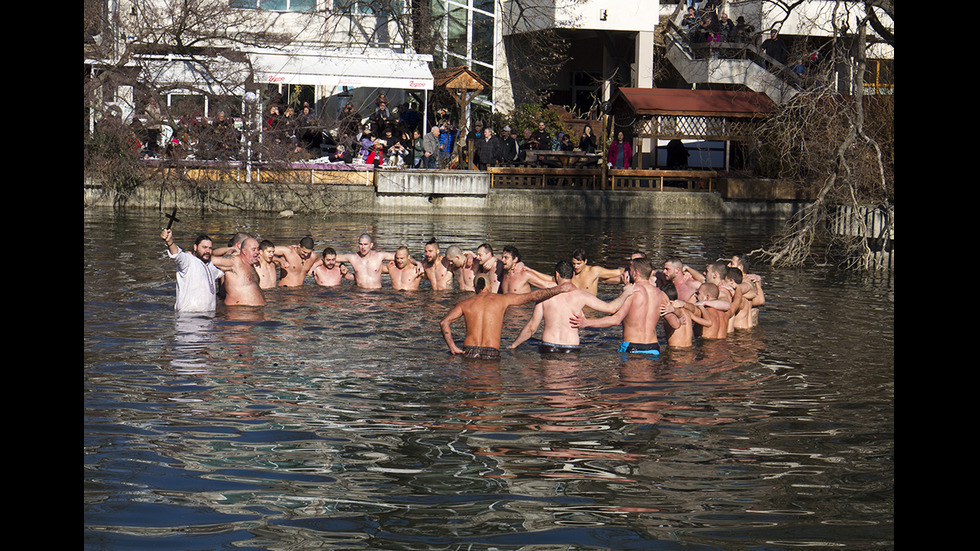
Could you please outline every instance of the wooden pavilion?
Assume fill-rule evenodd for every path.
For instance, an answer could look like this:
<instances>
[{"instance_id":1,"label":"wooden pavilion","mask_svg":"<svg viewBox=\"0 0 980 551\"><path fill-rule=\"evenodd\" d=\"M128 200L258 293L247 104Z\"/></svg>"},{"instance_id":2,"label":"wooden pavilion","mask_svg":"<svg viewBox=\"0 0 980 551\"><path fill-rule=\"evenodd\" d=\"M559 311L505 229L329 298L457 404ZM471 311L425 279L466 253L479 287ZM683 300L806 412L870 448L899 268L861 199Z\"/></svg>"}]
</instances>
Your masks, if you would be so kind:
<instances>
[{"instance_id":1,"label":"wooden pavilion","mask_svg":"<svg viewBox=\"0 0 980 551\"><path fill-rule=\"evenodd\" d=\"M468 126L466 122L469 104L485 89L490 86L474 72L465 66L458 66L432 70L434 81L434 87L446 89L456 102L460 112L461 119L457 125L460 133L464 138ZM468 159L467 163L471 169L475 169L472 163L472 159ZM472 152L472 145L466 151Z\"/></svg>"},{"instance_id":2,"label":"wooden pavilion","mask_svg":"<svg viewBox=\"0 0 980 551\"><path fill-rule=\"evenodd\" d=\"M703 90L623 87L618 89L612 103L612 113L618 126L628 125L638 145L645 139L650 139L654 146L653 164L656 169L656 140L689 139L724 142L724 170L731 170L732 142L743 145L752 139L751 128L772 111L776 104L764 94L748 91ZM634 151L634 158L639 160L641 151Z\"/></svg>"}]
</instances>

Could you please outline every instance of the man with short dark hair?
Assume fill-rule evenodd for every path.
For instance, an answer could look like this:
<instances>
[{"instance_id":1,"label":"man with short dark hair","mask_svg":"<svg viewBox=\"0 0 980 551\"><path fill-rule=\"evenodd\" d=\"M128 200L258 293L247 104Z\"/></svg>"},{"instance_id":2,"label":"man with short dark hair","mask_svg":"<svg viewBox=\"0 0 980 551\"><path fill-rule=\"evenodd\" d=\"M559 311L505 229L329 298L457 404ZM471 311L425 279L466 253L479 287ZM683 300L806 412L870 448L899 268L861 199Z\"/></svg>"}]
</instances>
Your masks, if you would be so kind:
<instances>
[{"instance_id":1,"label":"man with short dark hair","mask_svg":"<svg viewBox=\"0 0 980 551\"><path fill-rule=\"evenodd\" d=\"M600 312L611 314L617 311L634 290L634 285L627 284L618 298L609 302L602 301L590 292L577 288L572 291L555 296L536 304L532 316L519 335L508 348L515 348L536 332L543 320L544 325L539 352L575 352L580 350L579 329L570 325L570 319L587 307ZM575 273L571 261L561 259L554 267L554 279L559 285L571 281Z\"/></svg>"},{"instance_id":2,"label":"man with short dark hair","mask_svg":"<svg viewBox=\"0 0 980 551\"><path fill-rule=\"evenodd\" d=\"M568 282L558 286L522 294L497 294L490 289L489 280L485 274L481 274L476 277L474 285L477 294L462 301L451 309L440 322L441 329L451 354L462 354L467 358L498 359L504 314L508 307L548 299L560 293L574 290L575 286ZM462 349L453 341L450 324L463 317L466 325L466 334Z\"/></svg>"},{"instance_id":3,"label":"man with short dark hair","mask_svg":"<svg viewBox=\"0 0 980 551\"><path fill-rule=\"evenodd\" d=\"M212 263L213 242L209 236L202 234L198 235L190 252L184 251L176 244L171 229L164 229L161 234L161 238L167 246L169 258L175 262L177 266L175 312L214 312L216 308L217 285L216 280L224 276L223 272Z\"/></svg>"},{"instance_id":4,"label":"man with short dark hair","mask_svg":"<svg viewBox=\"0 0 980 551\"><path fill-rule=\"evenodd\" d=\"M275 246L275 255L282 257L285 261L283 265L285 275L279 280L279 286L290 287L303 286L306 277L315 264L319 261L319 255L312 250L315 244L311 237L305 236L299 240L297 245Z\"/></svg>"},{"instance_id":5,"label":"man with short dark hair","mask_svg":"<svg viewBox=\"0 0 980 551\"><path fill-rule=\"evenodd\" d=\"M622 341L619 351L625 353L659 356L660 352L657 334L657 325L661 317L661 307L669 302L665 293L648 281L653 271L649 258L639 258L630 262L629 279L635 287L634 291L613 315L592 319L587 318L580 312L575 315L571 322L571 327L594 327L598 328L622 325ZM679 328L679 321L675 317L666 319Z\"/></svg>"}]
</instances>

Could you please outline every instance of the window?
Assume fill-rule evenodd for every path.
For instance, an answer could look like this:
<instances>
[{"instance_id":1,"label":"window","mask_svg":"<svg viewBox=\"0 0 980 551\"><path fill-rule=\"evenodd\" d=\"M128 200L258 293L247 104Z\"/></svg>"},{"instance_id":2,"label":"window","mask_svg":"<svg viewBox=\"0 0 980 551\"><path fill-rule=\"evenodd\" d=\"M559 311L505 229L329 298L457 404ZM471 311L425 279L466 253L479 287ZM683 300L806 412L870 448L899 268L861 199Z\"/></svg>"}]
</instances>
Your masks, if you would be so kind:
<instances>
[{"instance_id":1,"label":"window","mask_svg":"<svg viewBox=\"0 0 980 551\"><path fill-rule=\"evenodd\" d=\"M284 11L307 12L315 11L317 0L230 0L230 6L234 8L247 9L255 9L273 11Z\"/></svg>"},{"instance_id":2,"label":"window","mask_svg":"<svg viewBox=\"0 0 980 551\"><path fill-rule=\"evenodd\" d=\"M888 94L893 93L894 81L894 60L889 60L867 59L865 67L865 87L866 93Z\"/></svg>"},{"instance_id":3,"label":"window","mask_svg":"<svg viewBox=\"0 0 980 551\"><path fill-rule=\"evenodd\" d=\"M332 0L334 13L338 13L368 15L402 15L405 0Z\"/></svg>"}]
</instances>

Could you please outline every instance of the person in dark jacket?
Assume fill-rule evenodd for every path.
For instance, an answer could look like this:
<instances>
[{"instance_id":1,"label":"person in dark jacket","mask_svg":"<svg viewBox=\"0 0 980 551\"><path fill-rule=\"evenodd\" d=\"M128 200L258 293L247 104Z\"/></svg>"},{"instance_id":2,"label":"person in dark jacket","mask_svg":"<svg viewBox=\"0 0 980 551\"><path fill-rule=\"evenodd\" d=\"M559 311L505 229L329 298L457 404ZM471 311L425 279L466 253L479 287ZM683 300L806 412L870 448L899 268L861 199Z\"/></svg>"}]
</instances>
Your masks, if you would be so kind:
<instances>
[{"instance_id":1,"label":"person in dark jacket","mask_svg":"<svg viewBox=\"0 0 980 551\"><path fill-rule=\"evenodd\" d=\"M503 156L503 142L499 137L495 136L491 128L487 127L483 132L483 139L477 141L475 145L475 160L479 170L485 170L489 167L498 165Z\"/></svg>"}]
</instances>

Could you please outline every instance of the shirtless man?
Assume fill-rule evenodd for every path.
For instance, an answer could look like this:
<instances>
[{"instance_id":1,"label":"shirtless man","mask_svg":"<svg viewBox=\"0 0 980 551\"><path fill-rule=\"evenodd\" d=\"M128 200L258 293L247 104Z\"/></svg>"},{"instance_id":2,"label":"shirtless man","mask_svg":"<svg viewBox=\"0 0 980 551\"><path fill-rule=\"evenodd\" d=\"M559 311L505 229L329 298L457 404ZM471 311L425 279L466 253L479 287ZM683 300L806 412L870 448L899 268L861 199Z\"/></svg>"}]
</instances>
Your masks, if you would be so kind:
<instances>
[{"instance_id":1,"label":"shirtless man","mask_svg":"<svg viewBox=\"0 0 980 551\"><path fill-rule=\"evenodd\" d=\"M340 285L344 279L354 280L353 275L349 273L345 265L336 263L337 252L331 247L326 247L323 251L319 262L310 270L310 274L317 285L327 287Z\"/></svg>"},{"instance_id":2,"label":"shirtless man","mask_svg":"<svg viewBox=\"0 0 980 551\"><path fill-rule=\"evenodd\" d=\"M702 281L695 279L689 271L685 269L683 262L678 257L672 257L665 262L663 272L666 281L672 283L677 291L678 299L687 302L692 302L697 289Z\"/></svg>"},{"instance_id":3,"label":"shirtless man","mask_svg":"<svg viewBox=\"0 0 980 551\"><path fill-rule=\"evenodd\" d=\"M473 253L469 251L462 251L457 245L451 245L447 250L445 258L449 260L450 265L450 269L456 279L457 287L461 291L474 291L474 285L475 271L477 262Z\"/></svg>"},{"instance_id":4,"label":"shirtless man","mask_svg":"<svg viewBox=\"0 0 980 551\"><path fill-rule=\"evenodd\" d=\"M497 294L490 289L489 280L487 274L480 274L475 278L474 287L476 294L455 305L440 321L440 327L451 354L462 354L467 358L498 359L504 314L507 308L531 302L545 300L563 292L567 292L576 289L570 282L546 289L541 289L522 294ZM462 349L454 342L451 331L451 324L461 318L465 318L466 332Z\"/></svg>"},{"instance_id":5,"label":"shirtless man","mask_svg":"<svg viewBox=\"0 0 980 551\"><path fill-rule=\"evenodd\" d=\"M263 293L259 286L259 276L255 268L259 263L259 242L250 236L242 241L239 253L218 257L212 257L212 261L216 267L224 271L224 281L225 293L224 304L228 306L251 306L260 307L266 304Z\"/></svg>"},{"instance_id":6,"label":"shirtless man","mask_svg":"<svg viewBox=\"0 0 980 551\"><path fill-rule=\"evenodd\" d=\"M707 306L703 308L705 316L712 323L706 324L702 334L702 338L707 339L722 339L727 337L728 332L727 328L731 310L725 311ZM720 299L720 291L718 286L713 283L707 282L699 287L697 294L697 304L706 305L711 301Z\"/></svg>"},{"instance_id":7,"label":"shirtless man","mask_svg":"<svg viewBox=\"0 0 980 551\"><path fill-rule=\"evenodd\" d=\"M433 290L444 290L451 289L454 276L451 263L446 257L440 254L440 248L434 237L425 245L424 252L424 260L422 265Z\"/></svg>"},{"instance_id":8,"label":"shirtless man","mask_svg":"<svg viewBox=\"0 0 980 551\"><path fill-rule=\"evenodd\" d=\"M747 312L744 316L742 313L736 314L735 325L736 328L749 328L758 324L758 311L756 308L765 305L765 296L762 287L762 279L759 275L746 273L747 269L745 255L737 254L732 256L727 266L740 269L743 275L743 280L746 280L754 292L750 294L743 289L743 298L749 299L749 303L746 307Z\"/></svg>"},{"instance_id":9,"label":"shirtless man","mask_svg":"<svg viewBox=\"0 0 980 551\"><path fill-rule=\"evenodd\" d=\"M275 255L275 246L270 240L262 240L259 244L259 262L256 268L256 271L259 277L259 285L261 289L267 289L276 287L278 282L278 269L280 265L280 261Z\"/></svg>"},{"instance_id":10,"label":"shirtless man","mask_svg":"<svg viewBox=\"0 0 980 551\"><path fill-rule=\"evenodd\" d=\"M613 269L597 266L588 265L584 249L579 248L572 252L571 261L575 272L572 282L578 288L597 295L599 283L608 284L620 284L621 275L625 272L624 268ZM531 268L526 268L541 280L552 281L552 276L548 276ZM634 253L631 259L643 257L643 253Z\"/></svg>"},{"instance_id":11,"label":"shirtless man","mask_svg":"<svg viewBox=\"0 0 980 551\"><path fill-rule=\"evenodd\" d=\"M573 291L561 294L536 304L531 318L518 336L508 348L515 348L532 336L544 320L544 325L539 352L543 353L554 352L576 352L580 350L579 330L569 323L570 318L581 312L585 306L610 315L618 310L634 289L633 284L627 284L618 298L608 303L601 300L589 292L578 288ZM571 282L575 274L572 263L567 260L561 260L556 265L554 271L554 280L560 285L566 282Z\"/></svg>"},{"instance_id":12,"label":"shirtless man","mask_svg":"<svg viewBox=\"0 0 980 551\"><path fill-rule=\"evenodd\" d=\"M483 243L477 249L476 254L477 266L475 270L476 274L484 274L488 276L491 292L498 293L500 286L503 275L503 265L498 258L494 257L492 247L487 243Z\"/></svg>"},{"instance_id":13,"label":"shirtless man","mask_svg":"<svg viewBox=\"0 0 980 551\"><path fill-rule=\"evenodd\" d=\"M382 275L385 262L394 260L394 254L390 252L373 251L374 243L372 237L366 233L359 237L357 245L358 249L356 253L338 254L336 258L337 262L350 264L353 270L357 287L367 289L377 289L382 287Z\"/></svg>"},{"instance_id":14,"label":"shirtless man","mask_svg":"<svg viewBox=\"0 0 980 551\"><path fill-rule=\"evenodd\" d=\"M394 255L394 259L385 264L382 271L389 274L391 280L392 288L398 290L418 290L421 279L426 275L423 267L410 258L408 247L403 245L398 248Z\"/></svg>"},{"instance_id":15,"label":"shirtless man","mask_svg":"<svg viewBox=\"0 0 980 551\"><path fill-rule=\"evenodd\" d=\"M675 328L669 324L665 325L665 332L668 346L674 348L688 348L693 346L695 323L699 327L710 327L713 323L706 317L704 304L690 303L679 300L673 284L667 283L663 290L669 300L661 308L661 315L666 316L672 314L676 315L681 324Z\"/></svg>"},{"instance_id":16,"label":"shirtless man","mask_svg":"<svg viewBox=\"0 0 980 551\"><path fill-rule=\"evenodd\" d=\"M555 287L555 280L526 267L520 260L520 254L517 248L513 246L504 246L499 263L503 268L501 275L501 283L499 291L505 294L512 293L526 294L531 291L531 285L540 288Z\"/></svg>"},{"instance_id":17,"label":"shirtless man","mask_svg":"<svg viewBox=\"0 0 980 551\"><path fill-rule=\"evenodd\" d=\"M603 328L622 324L622 342L619 352L640 354L659 355L660 351L656 328L661 316L661 306L668 300L665 294L649 282L653 270L649 259L641 258L631 262L627 273L635 288L633 292L626 300L622 307L612 315L593 319L586 318L583 313L577 313L571 320L572 327L590 327ZM673 323L679 325L679 320L674 318Z\"/></svg>"},{"instance_id":18,"label":"shirtless man","mask_svg":"<svg viewBox=\"0 0 980 551\"><path fill-rule=\"evenodd\" d=\"M579 288L586 291L594 295L597 295L599 283L615 284L619 282L621 276L625 271L624 267L615 269L598 266L589 265L584 249L579 248L572 252L571 261L575 274L571 281Z\"/></svg>"},{"instance_id":19,"label":"shirtless man","mask_svg":"<svg viewBox=\"0 0 980 551\"><path fill-rule=\"evenodd\" d=\"M282 257L284 261L283 266L285 273L279 281L279 286L290 287L297 287L303 285L306 277L315 264L319 261L319 255L313 251L314 241L310 236L302 238L297 245L285 246L276 246L275 255Z\"/></svg>"}]
</instances>

